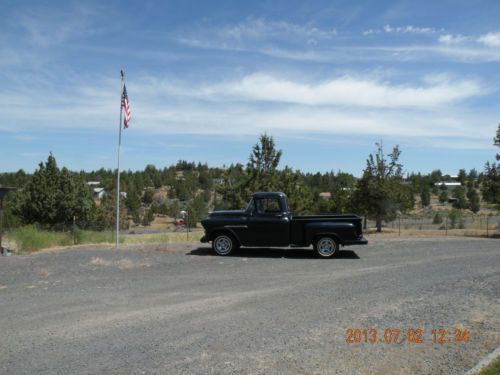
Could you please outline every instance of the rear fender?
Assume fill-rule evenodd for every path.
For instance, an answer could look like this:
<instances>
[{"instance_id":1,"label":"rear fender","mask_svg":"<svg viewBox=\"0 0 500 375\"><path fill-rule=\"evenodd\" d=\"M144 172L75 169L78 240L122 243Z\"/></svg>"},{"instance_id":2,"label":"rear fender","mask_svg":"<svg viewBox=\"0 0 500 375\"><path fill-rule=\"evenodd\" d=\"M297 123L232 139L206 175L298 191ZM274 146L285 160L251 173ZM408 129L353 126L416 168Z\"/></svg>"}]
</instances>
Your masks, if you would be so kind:
<instances>
[{"instance_id":1,"label":"rear fender","mask_svg":"<svg viewBox=\"0 0 500 375\"><path fill-rule=\"evenodd\" d=\"M356 239L356 229L354 223L333 223L325 222L323 223L320 222L316 223L309 223L305 225L306 243L311 245L319 236L328 236L336 239L338 243L343 245L344 240L352 240Z\"/></svg>"},{"instance_id":2,"label":"rear fender","mask_svg":"<svg viewBox=\"0 0 500 375\"><path fill-rule=\"evenodd\" d=\"M314 245L315 242L321 238L326 237L330 237L334 239L335 239L336 242L341 245L343 244L341 240L337 234L335 233L330 232L326 232L324 233L319 233L311 239L311 240L310 244Z\"/></svg>"}]
</instances>

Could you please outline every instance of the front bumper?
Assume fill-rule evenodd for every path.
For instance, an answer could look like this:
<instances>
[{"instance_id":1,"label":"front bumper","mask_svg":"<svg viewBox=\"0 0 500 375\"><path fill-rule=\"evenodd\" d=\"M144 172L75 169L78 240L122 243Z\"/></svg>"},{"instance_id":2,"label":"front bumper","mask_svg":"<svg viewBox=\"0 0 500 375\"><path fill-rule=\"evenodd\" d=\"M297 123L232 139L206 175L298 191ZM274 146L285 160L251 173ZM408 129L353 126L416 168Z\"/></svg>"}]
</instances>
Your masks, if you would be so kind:
<instances>
[{"instance_id":1,"label":"front bumper","mask_svg":"<svg viewBox=\"0 0 500 375\"><path fill-rule=\"evenodd\" d=\"M368 244L368 240L363 237L359 238L361 239L351 240L347 240L343 241L343 245L345 246L354 245L366 245Z\"/></svg>"},{"instance_id":2,"label":"front bumper","mask_svg":"<svg viewBox=\"0 0 500 375\"><path fill-rule=\"evenodd\" d=\"M205 236L201 237L200 242L205 243L209 242L210 241L207 235L203 235Z\"/></svg>"}]
</instances>

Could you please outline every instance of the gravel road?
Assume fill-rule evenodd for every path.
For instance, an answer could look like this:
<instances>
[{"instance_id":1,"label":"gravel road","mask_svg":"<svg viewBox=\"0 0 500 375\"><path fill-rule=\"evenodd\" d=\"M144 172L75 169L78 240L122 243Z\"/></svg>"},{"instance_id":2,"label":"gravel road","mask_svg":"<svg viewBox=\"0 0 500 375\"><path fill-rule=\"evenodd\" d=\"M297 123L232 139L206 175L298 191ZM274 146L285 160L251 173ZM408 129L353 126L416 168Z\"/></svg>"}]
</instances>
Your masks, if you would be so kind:
<instances>
[{"instance_id":1,"label":"gravel road","mask_svg":"<svg viewBox=\"0 0 500 375\"><path fill-rule=\"evenodd\" d=\"M337 259L315 259L310 250L244 249L230 257L216 257L209 248L195 243L142 247L125 247L118 251L105 247L91 247L0 258L0 373L7 374L378 374L462 374L500 345L500 244L499 240L452 238L387 238L371 236L369 245L349 248ZM346 343L348 328L377 329L377 342ZM433 343L432 329L447 329L446 339L453 338L455 328L469 333L469 342ZM422 343L410 343L406 337L409 329L424 329ZM398 342L389 344L383 341L385 329L401 331Z\"/></svg>"}]
</instances>

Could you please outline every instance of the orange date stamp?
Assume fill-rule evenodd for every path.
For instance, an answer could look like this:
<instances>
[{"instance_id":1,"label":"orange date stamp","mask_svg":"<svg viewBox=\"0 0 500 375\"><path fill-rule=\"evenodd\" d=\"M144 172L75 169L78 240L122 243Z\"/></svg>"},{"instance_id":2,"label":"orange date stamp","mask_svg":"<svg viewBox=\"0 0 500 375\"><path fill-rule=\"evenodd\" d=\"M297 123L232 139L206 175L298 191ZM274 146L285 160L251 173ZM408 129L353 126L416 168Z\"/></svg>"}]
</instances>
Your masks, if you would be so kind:
<instances>
[{"instance_id":1,"label":"orange date stamp","mask_svg":"<svg viewBox=\"0 0 500 375\"><path fill-rule=\"evenodd\" d=\"M389 345L392 344L401 344L405 343L420 344L426 342L430 342L435 344L456 343L465 343L469 342L470 338L469 332L467 328L457 328L449 329L435 328L427 331L423 328L395 329L387 329L367 328L369 329L348 328L346 331L345 343L350 344L375 344L380 343Z\"/></svg>"}]
</instances>

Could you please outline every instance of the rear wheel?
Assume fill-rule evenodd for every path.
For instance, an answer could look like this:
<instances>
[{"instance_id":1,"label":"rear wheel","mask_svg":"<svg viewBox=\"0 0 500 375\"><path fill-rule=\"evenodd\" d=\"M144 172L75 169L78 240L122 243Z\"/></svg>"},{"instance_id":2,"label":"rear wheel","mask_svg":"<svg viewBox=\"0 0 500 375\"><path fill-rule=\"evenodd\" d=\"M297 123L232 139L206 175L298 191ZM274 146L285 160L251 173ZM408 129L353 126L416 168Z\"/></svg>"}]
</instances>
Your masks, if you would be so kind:
<instances>
[{"instance_id":1,"label":"rear wheel","mask_svg":"<svg viewBox=\"0 0 500 375\"><path fill-rule=\"evenodd\" d=\"M228 255L239 246L232 236L225 234L220 234L216 236L212 242L212 247L215 252L219 255Z\"/></svg>"},{"instance_id":2,"label":"rear wheel","mask_svg":"<svg viewBox=\"0 0 500 375\"><path fill-rule=\"evenodd\" d=\"M339 251L339 244L334 238L330 237L321 237L314 243L314 250L316 251L317 255L323 258L330 258L336 255Z\"/></svg>"}]
</instances>

